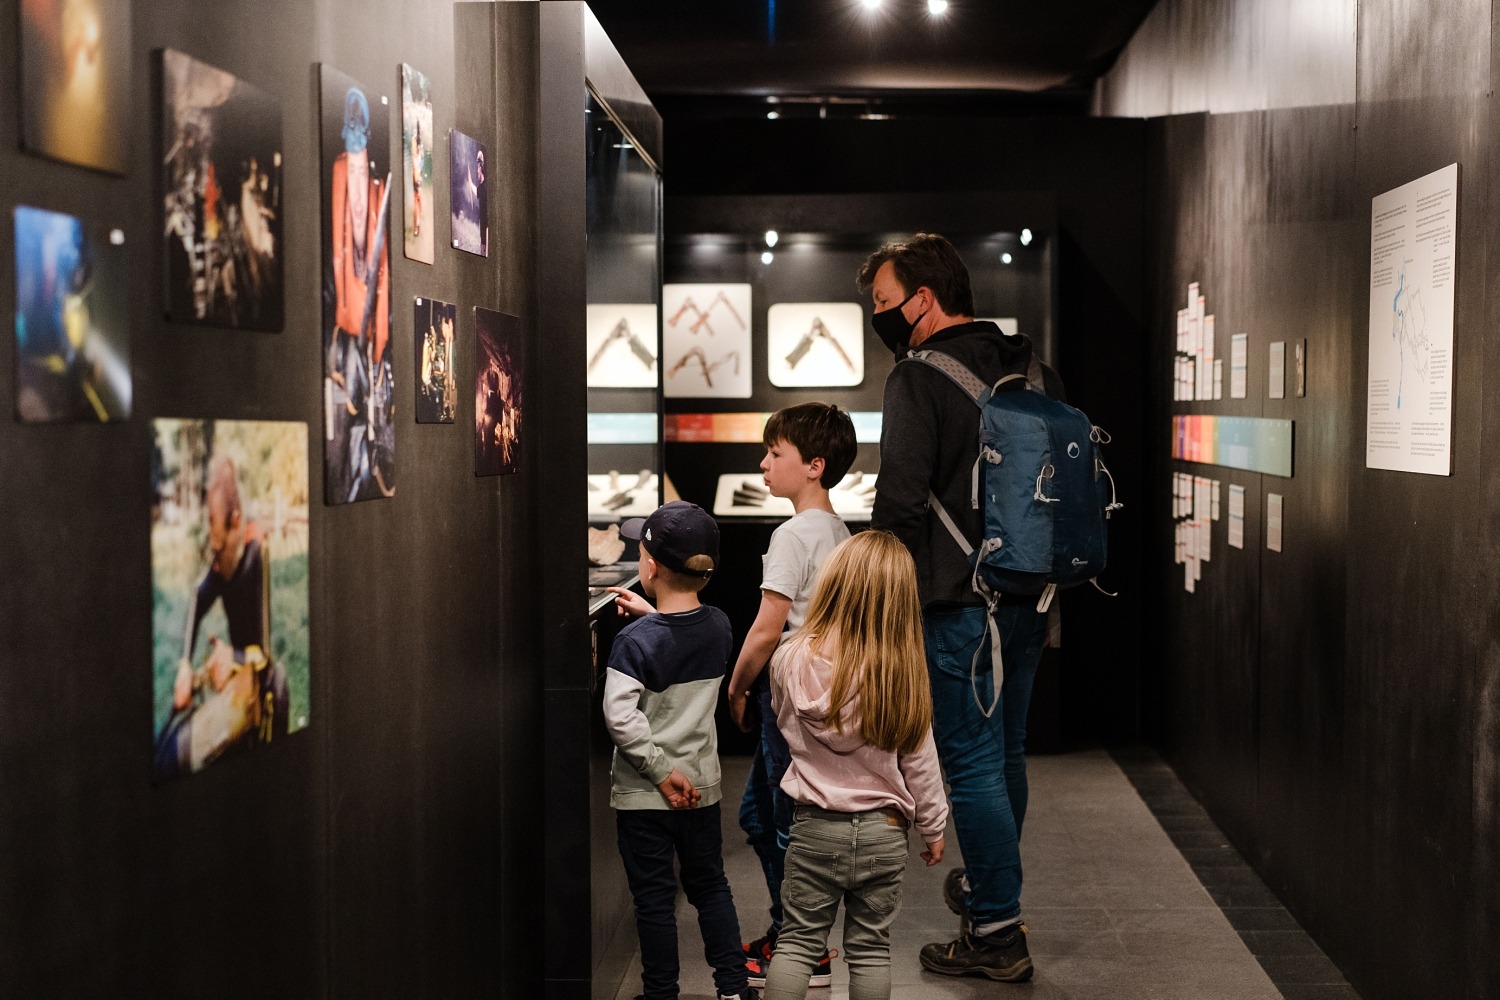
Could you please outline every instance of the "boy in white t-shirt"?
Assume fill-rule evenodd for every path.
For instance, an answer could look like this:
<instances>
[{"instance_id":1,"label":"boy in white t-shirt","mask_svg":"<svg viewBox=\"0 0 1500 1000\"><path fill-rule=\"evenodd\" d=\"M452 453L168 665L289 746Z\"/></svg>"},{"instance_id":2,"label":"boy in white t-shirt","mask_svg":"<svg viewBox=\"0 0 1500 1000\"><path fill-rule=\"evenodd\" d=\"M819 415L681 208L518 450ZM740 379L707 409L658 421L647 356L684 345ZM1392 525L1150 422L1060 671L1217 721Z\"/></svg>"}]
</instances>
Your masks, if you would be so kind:
<instances>
[{"instance_id":1,"label":"boy in white t-shirt","mask_svg":"<svg viewBox=\"0 0 1500 1000\"><path fill-rule=\"evenodd\" d=\"M761 861L770 897L771 926L765 935L745 946L751 986L764 986L765 968L773 954L783 915L780 894L793 809L792 801L779 789L791 755L777 726L765 666L783 638L803 623L817 572L824 558L851 534L830 503L829 490L843 478L855 459L857 443L852 420L846 412L830 404L811 402L779 410L768 420L763 437L767 453L760 466L770 493L791 500L795 515L775 530L763 561L762 603L737 659L728 688L731 717L742 730L751 733L758 724L760 736L740 810L740 824ZM831 982L830 956L826 953L812 976L811 986L828 986ZM753 701L760 719L747 718L747 704Z\"/></svg>"}]
</instances>

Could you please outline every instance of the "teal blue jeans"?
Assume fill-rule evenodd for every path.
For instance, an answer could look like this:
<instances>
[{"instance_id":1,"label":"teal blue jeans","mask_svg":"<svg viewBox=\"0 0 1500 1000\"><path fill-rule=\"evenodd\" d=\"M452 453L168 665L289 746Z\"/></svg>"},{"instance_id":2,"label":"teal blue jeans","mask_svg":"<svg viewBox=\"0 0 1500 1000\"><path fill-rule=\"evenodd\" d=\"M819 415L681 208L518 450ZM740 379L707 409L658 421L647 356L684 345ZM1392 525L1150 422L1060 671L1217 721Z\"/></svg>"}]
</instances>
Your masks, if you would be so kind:
<instances>
[{"instance_id":1,"label":"teal blue jeans","mask_svg":"<svg viewBox=\"0 0 1500 1000\"><path fill-rule=\"evenodd\" d=\"M902 880L908 855L907 822L880 811L845 814L799 804L795 809L782 888L784 922L768 972L764 1000L800 1000L805 997L812 972L823 955L841 901L845 910L843 953L850 974L849 1000L888 1000L891 992L890 957L890 928L899 909Z\"/></svg>"}]
</instances>

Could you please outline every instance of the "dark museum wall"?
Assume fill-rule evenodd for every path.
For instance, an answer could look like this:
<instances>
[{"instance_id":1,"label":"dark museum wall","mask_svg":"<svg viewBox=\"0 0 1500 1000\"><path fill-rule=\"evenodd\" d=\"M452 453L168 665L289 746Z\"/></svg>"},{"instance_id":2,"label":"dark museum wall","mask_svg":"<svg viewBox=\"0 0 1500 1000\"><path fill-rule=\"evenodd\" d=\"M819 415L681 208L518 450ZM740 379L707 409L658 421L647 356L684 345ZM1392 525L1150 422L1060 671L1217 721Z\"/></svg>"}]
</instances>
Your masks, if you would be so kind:
<instances>
[{"instance_id":1,"label":"dark museum wall","mask_svg":"<svg viewBox=\"0 0 1500 1000\"><path fill-rule=\"evenodd\" d=\"M570 497L584 470L582 316L552 327L549 362L540 365L539 233L554 210L539 182L537 135L581 127L582 77L550 121L541 102L539 6L373 0L260 3L136 0L133 12L130 173L120 179L0 148L0 179L11 203L50 207L127 233L135 405L130 421L109 425L15 423L14 337L0 337L0 819L0 994L66 997L368 997L540 995L543 649L552 665L571 657L585 678L583 505L540 504L547 491ZM311 721L307 729L174 782L153 787L149 769L152 744L151 420L163 416L298 420L308 425L311 497ZM318 65L326 62L390 97L392 146L376 158L398 157L401 62L431 76L437 135L454 126L486 141L494 159L489 260L439 248L431 267L391 252L396 379L398 493L392 498L331 508L322 504ZM284 113L286 321L284 333L250 333L164 322L161 302L158 50L168 46L235 73L274 95ZM473 377L473 306L486 306L522 317L529 428L517 476L475 478L471 396L461 390L457 425L415 425L411 298L426 294L459 304L459 386ZM17 65L16 4L0 15L0 62ZM0 253L0 315L14 312L13 257ZM447 163L434 170L439 233L447 236ZM18 135L16 101L0 101L0 134ZM547 531L559 522L578 525L576 551Z\"/></svg>"},{"instance_id":2,"label":"dark museum wall","mask_svg":"<svg viewBox=\"0 0 1500 1000\"><path fill-rule=\"evenodd\" d=\"M1484 392L1486 375L1500 370L1500 339L1491 334L1500 303L1488 283L1488 252L1500 220L1493 208L1492 3L1432 4L1404 0L1204 4L1168 0L1157 7L1095 95L1099 113L1148 118L1147 201L1151 249L1147 327L1151 337L1149 566L1153 582L1150 645L1144 656L1144 728L1249 860L1365 998L1500 996L1500 652L1497 648L1496 394ZM1460 166L1452 476L1434 477L1364 468L1371 198L1456 161ZM1295 474L1289 479L1171 461L1170 413L1271 417L1295 420ZM1175 317L1191 281L1201 282L1222 358L1234 333L1249 333L1249 393L1243 401L1172 403ZM1170 475L1178 470L1246 487L1245 549L1227 548L1226 523L1213 523L1214 557L1191 595L1173 558ZM1267 345L1305 337L1309 348L1306 398L1267 399ZM1266 494L1285 496L1284 551L1266 550Z\"/></svg>"},{"instance_id":3,"label":"dark museum wall","mask_svg":"<svg viewBox=\"0 0 1500 1000\"><path fill-rule=\"evenodd\" d=\"M686 253L671 253L699 232L741 235L755 251L730 259L730 280L753 280L759 316L780 289L790 296L813 275L763 276L756 245L778 206L784 214L783 231L898 234L950 226L976 236L1047 219L1057 300L1052 312L1053 363L1066 382L1070 400L1114 436L1106 455L1127 506L1110 524L1111 580L1122 596L1111 601L1086 587L1063 594L1062 671L1039 681L1038 703L1055 698L1050 747L1127 741L1138 735L1137 683L1145 591L1141 542L1147 486L1142 467L1148 425L1140 400L1148 376L1144 342L1145 128L1141 122L1094 119L897 118L889 120L674 117L672 103L661 103L672 164L666 178L667 281L712 280ZM867 331L865 382L854 390L779 390L762 384L753 400L668 400L668 410L772 409L805 398L825 397L857 409L878 409L891 357ZM736 449L715 472L753 469L764 450L750 445L668 444L667 472L688 482L704 479L700 463L721 461L705 450ZM755 564L717 595L741 631L753 618L766 532L746 525L740 551ZM840 300L866 302L853 287L856 268L875 243L823 255L848 265L835 286ZM995 306L1005 316L1006 289L994 287Z\"/></svg>"}]
</instances>

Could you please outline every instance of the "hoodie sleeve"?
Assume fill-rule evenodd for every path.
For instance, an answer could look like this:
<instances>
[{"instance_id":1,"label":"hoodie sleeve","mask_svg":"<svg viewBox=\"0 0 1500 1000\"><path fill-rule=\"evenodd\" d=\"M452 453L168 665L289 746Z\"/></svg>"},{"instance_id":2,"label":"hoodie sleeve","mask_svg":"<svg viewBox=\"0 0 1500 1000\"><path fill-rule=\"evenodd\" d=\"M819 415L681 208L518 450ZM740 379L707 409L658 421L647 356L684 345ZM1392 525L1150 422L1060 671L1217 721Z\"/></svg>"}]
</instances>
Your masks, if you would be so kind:
<instances>
[{"instance_id":1,"label":"hoodie sleeve","mask_svg":"<svg viewBox=\"0 0 1500 1000\"><path fill-rule=\"evenodd\" d=\"M942 776L934 742L930 732L920 749L913 754L898 754L898 766L915 803L915 826L925 843L930 845L945 835L949 809L943 786Z\"/></svg>"},{"instance_id":2,"label":"hoodie sleeve","mask_svg":"<svg viewBox=\"0 0 1500 1000\"><path fill-rule=\"evenodd\" d=\"M641 698L646 689L639 668L640 648L632 641L622 635L616 642L606 674L602 705L605 724L612 740L626 761L653 784L659 784L671 774L672 766L664 751L655 743L648 719L641 707Z\"/></svg>"},{"instance_id":3,"label":"hoodie sleeve","mask_svg":"<svg viewBox=\"0 0 1500 1000\"><path fill-rule=\"evenodd\" d=\"M883 402L883 417L880 447L880 469L871 521L871 528L889 530L913 552L919 546L925 519L938 437L938 419L926 366L916 361L898 362L886 380ZM946 378L933 369L930 376Z\"/></svg>"}]
</instances>

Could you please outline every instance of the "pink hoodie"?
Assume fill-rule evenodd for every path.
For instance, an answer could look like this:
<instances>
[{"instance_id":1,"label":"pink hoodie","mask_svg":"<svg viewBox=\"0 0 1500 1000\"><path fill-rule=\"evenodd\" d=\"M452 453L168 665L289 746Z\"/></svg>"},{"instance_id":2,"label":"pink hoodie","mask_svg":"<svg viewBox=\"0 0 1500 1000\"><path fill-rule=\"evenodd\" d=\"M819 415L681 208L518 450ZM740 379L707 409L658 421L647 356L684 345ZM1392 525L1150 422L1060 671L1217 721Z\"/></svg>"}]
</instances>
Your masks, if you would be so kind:
<instances>
[{"instance_id":1,"label":"pink hoodie","mask_svg":"<svg viewBox=\"0 0 1500 1000\"><path fill-rule=\"evenodd\" d=\"M858 694L845 706L843 733L834 730L828 722L833 665L828 658L813 653L807 638L784 643L770 660L772 699L779 728L790 746L791 762L780 786L794 801L840 812L862 812L888 808L898 809L913 823L927 845L944 837L948 811L937 754L930 732L921 748L913 754L895 754L864 743L858 733Z\"/></svg>"}]
</instances>

